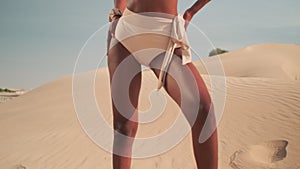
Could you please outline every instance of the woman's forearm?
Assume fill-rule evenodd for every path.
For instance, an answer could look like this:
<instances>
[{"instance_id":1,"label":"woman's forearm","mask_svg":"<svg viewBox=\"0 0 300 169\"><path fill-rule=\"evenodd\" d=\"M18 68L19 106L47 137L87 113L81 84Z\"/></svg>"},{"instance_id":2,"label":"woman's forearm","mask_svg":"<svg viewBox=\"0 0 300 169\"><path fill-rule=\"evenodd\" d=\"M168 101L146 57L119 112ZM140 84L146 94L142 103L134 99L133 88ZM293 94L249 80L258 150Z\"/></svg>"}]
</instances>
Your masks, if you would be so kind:
<instances>
[{"instance_id":1,"label":"woman's forearm","mask_svg":"<svg viewBox=\"0 0 300 169\"><path fill-rule=\"evenodd\" d=\"M120 10L124 11L124 10L126 7L127 0L114 0L114 2L115 8L119 8Z\"/></svg>"},{"instance_id":2,"label":"woman's forearm","mask_svg":"<svg viewBox=\"0 0 300 169\"><path fill-rule=\"evenodd\" d=\"M201 9L211 0L197 0L197 2L196 2L188 9L187 10L188 13L192 16L193 16Z\"/></svg>"},{"instance_id":3,"label":"woman's forearm","mask_svg":"<svg viewBox=\"0 0 300 169\"><path fill-rule=\"evenodd\" d=\"M183 17L186 21L185 28L186 28L188 24L192 19L195 14L207 4L210 0L199 0L193 4L190 8L186 10L183 16Z\"/></svg>"}]
</instances>

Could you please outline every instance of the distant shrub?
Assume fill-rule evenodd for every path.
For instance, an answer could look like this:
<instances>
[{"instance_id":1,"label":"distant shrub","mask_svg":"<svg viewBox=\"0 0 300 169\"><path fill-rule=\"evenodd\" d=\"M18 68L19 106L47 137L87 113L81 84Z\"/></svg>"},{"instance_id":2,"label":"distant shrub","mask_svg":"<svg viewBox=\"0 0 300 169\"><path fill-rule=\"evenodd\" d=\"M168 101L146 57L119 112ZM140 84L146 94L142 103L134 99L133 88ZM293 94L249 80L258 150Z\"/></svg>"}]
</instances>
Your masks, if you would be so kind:
<instances>
[{"instance_id":1,"label":"distant shrub","mask_svg":"<svg viewBox=\"0 0 300 169\"><path fill-rule=\"evenodd\" d=\"M219 55L220 54L226 53L229 51L218 48L215 48L217 49L213 49L209 54L209 56Z\"/></svg>"},{"instance_id":2,"label":"distant shrub","mask_svg":"<svg viewBox=\"0 0 300 169\"><path fill-rule=\"evenodd\" d=\"M0 92L5 92L14 93L15 91L7 89L8 88L0 88Z\"/></svg>"}]
</instances>

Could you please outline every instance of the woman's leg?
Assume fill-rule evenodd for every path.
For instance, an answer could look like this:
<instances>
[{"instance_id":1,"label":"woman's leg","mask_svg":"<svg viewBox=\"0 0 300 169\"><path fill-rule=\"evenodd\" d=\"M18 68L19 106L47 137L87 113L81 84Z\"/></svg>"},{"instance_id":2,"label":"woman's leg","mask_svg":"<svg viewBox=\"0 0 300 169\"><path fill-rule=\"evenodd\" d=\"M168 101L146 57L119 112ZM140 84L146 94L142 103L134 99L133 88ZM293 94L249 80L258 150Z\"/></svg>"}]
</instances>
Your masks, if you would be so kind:
<instances>
[{"instance_id":1,"label":"woman's leg","mask_svg":"<svg viewBox=\"0 0 300 169\"><path fill-rule=\"evenodd\" d=\"M194 155L197 165L198 169L218 169L218 149L217 130L215 130L208 140L203 143L199 143L199 136L202 129L205 123L208 113L213 113L213 105L209 94L205 84L199 73L193 64L194 63L189 63L186 65L182 65L181 59L178 55L174 55L170 64L165 80L164 87L167 92L181 108L181 109L191 126L192 134L193 145ZM161 54L152 61L150 65L151 68L158 78L160 70L156 68L160 68L163 61L164 54ZM210 119L209 125L216 125L215 119ZM195 83L193 88L193 82L193 78ZM198 88L198 94L195 93ZM194 111L196 107L200 108ZM184 102L181 98L185 99ZM196 112L198 115L193 114ZM174 74L175 78L172 77ZM215 127L217 126L210 126Z\"/></svg>"},{"instance_id":2,"label":"woman's leg","mask_svg":"<svg viewBox=\"0 0 300 169\"><path fill-rule=\"evenodd\" d=\"M129 52L124 46L117 42L108 52L108 66L109 70L113 111L114 140L113 147L114 154L113 155L113 169L130 169L131 163L132 144L137 131L138 125L137 119L138 115L137 107L141 83L141 65L131 56ZM126 78L128 74L132 74L136 74L130 79ZM126 82L129 82L130 86L126 88ZM128 95L125 97L121 97L121 95L124 96L124 93ZM127 99L129 94L129 99Z\"/></svg>"}]
</instances>

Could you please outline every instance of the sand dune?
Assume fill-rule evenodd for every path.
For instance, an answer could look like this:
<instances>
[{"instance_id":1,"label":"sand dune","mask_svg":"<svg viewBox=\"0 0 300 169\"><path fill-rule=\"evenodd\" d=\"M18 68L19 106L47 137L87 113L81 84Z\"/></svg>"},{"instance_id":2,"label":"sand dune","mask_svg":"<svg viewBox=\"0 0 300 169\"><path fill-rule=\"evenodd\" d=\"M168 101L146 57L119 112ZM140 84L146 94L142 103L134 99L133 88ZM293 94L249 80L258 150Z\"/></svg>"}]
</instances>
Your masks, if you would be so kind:
<instances>
[{"instance_id":1,"label":"sand dune","mask_svg":"<svg viewBox=\"0 0 300 169\"><path fill-rule=\"evenodd\" d=\"M223 54L218 57L212 57L201 60L208 66L216 65L218 58L220 58L224 67L226 76L243 77L254 77L273 78L286 80L290 79L295 80L300 80L300 71L299 67L300 59L299 55L300 53L299 49L299 45L285 44L261 44L247 47L242 49ZM200 61L195 62L199 70L203 73L207 73L204 68Z\"/></svg>"},{"instance_id":2,"label":"sand dune","mask_svg":"<svg viewBox=\"0 0 300 169\"><path fill-rule=\"evenodd\" d=\"M300 144L300 68L296 66L300 64L300 46L281 44L263 44L249 47L218 56L204 59L203 63L213 66L219 57L223 63L226 76L226 89L227 93L224 113L218 127L219 131L219 169L299 169ZM111 155L90 140L79 124L74 108L72 94L72 75L55 80L12 100L0 105L0 169L48 169L52 168L87 169L111 169ZM192 153L190 133L174 148L158 156L133 160L133 169L143 168L148 169L195 169L195 164ZM159 118L150 123L140 125L137 137L142 138L156 135L165 131L176 119L179 109L172 100L168 97L165 111ZM96 100L105 119L111 124L111 102L109 98L109 86L107 69L98 69L96 76ZM143 111L151 106L147 95L156 87L157 81L152 72L146 70L143 74L143 81L140 100L140 107ZM207 84L209 84L209 78L205 73L204 65L199 62L195 62ZM88 80L94 72L89 72L79 75ZM217 74L210 78L220 78Z\"/></svg>"}]
</instances>

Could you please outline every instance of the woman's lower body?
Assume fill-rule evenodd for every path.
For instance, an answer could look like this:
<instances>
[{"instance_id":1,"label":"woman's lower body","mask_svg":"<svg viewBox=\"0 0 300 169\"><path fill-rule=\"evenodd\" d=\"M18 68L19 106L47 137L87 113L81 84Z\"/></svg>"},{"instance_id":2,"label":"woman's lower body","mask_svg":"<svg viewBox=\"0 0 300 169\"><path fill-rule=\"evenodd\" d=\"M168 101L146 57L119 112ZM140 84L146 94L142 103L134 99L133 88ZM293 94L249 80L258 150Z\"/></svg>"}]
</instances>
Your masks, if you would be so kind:
<instances>
[{"instance_id":1,"label":"woman's lower body","mask_svg":"<svg viewBox=\"0 0 300 169\"><path fill-rule=\"evenodd\" d=\"M115 93L128 93L129 96L123 98L129 98L130 102L127 100L121 101L126 104L120 107L124 107L121 111L119 106L112 100L113 108L113 124L115 131L129 137L120 137L116 133L114 137L114 152L119 152L113 154L113 169L129 169L131 165L131 160L132 146L138 127L138 102L141 84L141 80L142 76L141 69L142 64L150 67L154 73L159 79L162 65L166 56L164 52L157 52L155 56L151 55L148 60L141 61L141 60L133 55L138 51L134 51L129 47L133 42L127 43L127 45L113 38L108 54L108 66L109 70L112 96ZM209 112L213 114L213 105L206 86L195 66L190 62L183 65L182 62L182 56L174 54L167 66L168 66L167 73L165 74L163 86L166 91L181 109L191 126L193 145L194 155L198 169L217 169L218 165L218 151L217 130L203 143L199 143L199 137ZM183 98L187 98L183 101L192 106L200 106L196 113L189 110L189 107L182 107ZM194 79L197 87L196 92L191 85L191 79ZM133 78L128 79L128 74L134 74ZM129 83L129 89L122 85L128 83ZM172 77L171 74L176 74L176 78ZM162 44L159 46L169 46L166 44ZM211 121L212 126L216 124ZM140 43L144 43L142 38ZM144 52L142 57L146 57ZM125 70L117 70L123 68ZM126 103L130 103L127 107Z\"/></svg>"}]
</instances>

